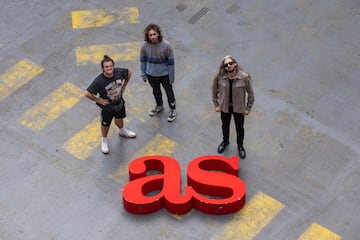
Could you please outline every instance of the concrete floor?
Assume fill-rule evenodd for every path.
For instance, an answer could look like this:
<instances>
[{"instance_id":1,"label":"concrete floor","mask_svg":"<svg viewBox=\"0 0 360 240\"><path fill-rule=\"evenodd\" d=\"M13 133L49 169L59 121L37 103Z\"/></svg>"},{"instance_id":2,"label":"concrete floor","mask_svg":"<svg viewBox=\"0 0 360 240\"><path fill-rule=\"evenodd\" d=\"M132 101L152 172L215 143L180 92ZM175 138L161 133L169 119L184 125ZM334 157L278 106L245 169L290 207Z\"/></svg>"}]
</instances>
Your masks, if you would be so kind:
<instances>
[{"instance_id":1,"label":"concrete floor","mask_svg":"<svg viewBox=\"0 0 360 240\"><path fill-rule=\"evenodd\" d=\"M0 239L263 239L358 239L359 232L360 172L360 103L360 1L353 0L308 1L304 0L212 1L114 1L86 1L4 0L0 12L0 114L1 155L0 168ZM208 215L195 210L180 216L171 215L165 209L149 215L128 214L122 206L121 190L128 180L127 165L138 156L154 154L170 155L180 163L182 181L186 181L186 167L192 159L200 156L217 154L216 149L221 140L220 120L211 103L210 85L222 58L231 53L253 77L255 90L255 106L246 120L245 146L249 157L240 161L240 178L247 183L247 205L237 213L219 216ZM133 74L125 95L128 117L127 126L137 132L137 139L124 139L112 134L110 155L103 155L97 145L88 151L81 144L97 136L98 130L85 126L97 126L98 110L94 104L82 97L82 93L100 71L99 61L92 61L76 52L80 47L95 46L104 50L106 45L120 50L138 46L141 42L144 27L152 21L162 26L164 37L172 43L176 59L175 93L177 100L178 118L172 124L166 121L167 111L152 119L147 113L153 105L151 88L140 80L138 56L107 54L115 56L117 66L129 68ZM56 91L63 88L65 82L71 85L63 91L78 97L76 104L64 103L64 112L50 120L38 113L30 118L29 111L43 109ZM106 16L116 16L107 23L97 27L75 28L73 13L80 10L94 11L103 10ZM232 127L231 144L223 155L229 157L237 154L234 131ZM61 104L60 100L51 107L57 110ZM27 72L21 64L32 65ZM7 86L9 79L15 84L11 87ZM136 16L131 22L127 16ZM75 139L71 146L68 139Z\"/></svg>"}]
</instances>

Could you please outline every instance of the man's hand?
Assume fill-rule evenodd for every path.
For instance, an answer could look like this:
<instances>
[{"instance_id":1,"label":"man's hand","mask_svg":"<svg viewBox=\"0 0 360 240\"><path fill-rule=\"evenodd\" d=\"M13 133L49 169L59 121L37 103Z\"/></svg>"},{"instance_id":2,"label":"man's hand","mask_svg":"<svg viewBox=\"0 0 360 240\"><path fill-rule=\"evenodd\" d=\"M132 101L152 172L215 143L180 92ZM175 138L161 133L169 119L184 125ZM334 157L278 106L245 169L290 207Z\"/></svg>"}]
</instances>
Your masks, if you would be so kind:
<instances>
[{"instance_id":1,"label":"man's hand","mask_svg":"<svg viewBox=\"0 0 360 240\"><path fill-rule=\"evenodd\" d=\"M84 95L89 99L96 102L97 103L104 106L108 105L110 103L109 99L103 99L99 97L99 98L94 95L88 91L87 92L86 90Z\"/></svg>"},{"instance_id":2,"label":"man's hand","mask_svg":"<svg viewBox=\"0 0 360 240\"><path fill-rule=\"evenodd\" d=\"M106 106L110 103L109 99L105 99L99 98L97 99L99 100L95 101L101 105Z\"/></svg>"}]
</instances>

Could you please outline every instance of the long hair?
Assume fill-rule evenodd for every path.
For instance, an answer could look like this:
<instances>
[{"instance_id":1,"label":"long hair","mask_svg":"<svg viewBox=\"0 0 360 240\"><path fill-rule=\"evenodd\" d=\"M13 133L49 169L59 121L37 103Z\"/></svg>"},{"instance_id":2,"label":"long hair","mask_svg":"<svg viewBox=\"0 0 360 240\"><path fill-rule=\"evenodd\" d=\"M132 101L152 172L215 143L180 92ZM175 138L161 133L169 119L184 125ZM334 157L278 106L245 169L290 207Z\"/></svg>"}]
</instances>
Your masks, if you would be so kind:
<instances>
[{"instance_id":1,"label":"long hair","mask_svg":"<svg viewBox=\"0 0 360 240\"><path fill-rule=\"evenodd\" d=\"M236 69L237 73L239 71L244 71L239 65L236 59L233 57L229 55L223 58L219 67L218 73L217 73L216 77L222 76L226 73L224 65L224 61L227 59L231 59L234 63L235 65L236 63Z\"/></svg>"},{"instance_id":2,"label":"long hair","mask_svg":"<svg viewBox=\"0 0 360 240\"><path fill-rule=\"evenodd\" d=\"M161 31L160 26L159 26L155 24L152 23L148 25L144 30L144 41L145 41L149 43L151 43L151 41L148 35L150 30L154 30L155 31L159 34L158 36L158 40L160 43L163 39L163 37Z\"/></svg>"}]
</instances>

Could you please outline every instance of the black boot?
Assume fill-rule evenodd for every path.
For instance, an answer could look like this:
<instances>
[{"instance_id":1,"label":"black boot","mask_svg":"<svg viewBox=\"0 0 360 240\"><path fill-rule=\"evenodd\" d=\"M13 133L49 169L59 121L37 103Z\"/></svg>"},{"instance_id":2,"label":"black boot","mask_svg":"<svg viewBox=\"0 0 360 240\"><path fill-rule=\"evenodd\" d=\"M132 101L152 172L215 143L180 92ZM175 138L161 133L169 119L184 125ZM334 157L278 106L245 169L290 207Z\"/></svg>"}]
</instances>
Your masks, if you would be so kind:
<instances>
[{"instance_id":1,"label":"black boot","mask_svg":"<svg viewBox=\"0 0 360 240\"><path fill-rule=\"evenodd\" d=\"M241 159L245 159L246 155L246 152L243 146L238 146L239 155Z\"/></svg>"},{"instance_id":2,"label":"black boot","mask_svg":"<svg viewBox=\"0 0 360 240\"><path fill-rule=\"evenodd\" d=\"M224 151L229 144L229 142L223 141L222 141L218 147L218 153L220 153L224 152Z\"/></svg>"}]
</instances>

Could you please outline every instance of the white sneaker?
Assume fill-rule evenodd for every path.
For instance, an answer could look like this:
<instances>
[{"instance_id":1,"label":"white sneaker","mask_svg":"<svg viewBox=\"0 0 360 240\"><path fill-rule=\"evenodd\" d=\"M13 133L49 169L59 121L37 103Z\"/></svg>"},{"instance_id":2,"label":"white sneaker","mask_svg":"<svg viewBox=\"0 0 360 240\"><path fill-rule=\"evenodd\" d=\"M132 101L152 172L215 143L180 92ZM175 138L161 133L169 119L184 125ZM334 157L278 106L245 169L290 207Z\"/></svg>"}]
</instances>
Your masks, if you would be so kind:
<instances>
[{"instance_id":1,"label":"white sneaker","mask_svg":"<svg viewBox=\"0 0 360 240\"><path fill-rule=\"evenodd\" d=\"M124 127L121 129L119 129L119 135L122 136L130 138L134 138L136 137L136 133L129 130Z\"/></svg>"},{"instance_id":2,"label":"white sneaker","mask_svg":"<svg viewBox=\"0 0 360 240\"><path fill-rule=\"evenodd\" d=\"M162 112L164 108L162 104L161 106L155 106L149 113L150 116L154 116L161 112L161 110Z\"/></svg>"},{"instance_id":3,"label":"white sneaker","mask_svg":"<svg viewBox=\"0 0 360 240\"><path fill-rule=\"evenodd\" d=\"M175 109L172 109L169 111L168 122L173 122L176 118L177 114Z\"/></svg>"},{"instance_id":4,"label":"white sneaker","mask_svg":"<svg viewBox=\"0 0 360 240\"><path fill-rule=\"evenodd\" d=\"M105 154L109 153L108 139L106 138L102 138L101 147L101 151Z\"/></svg>"}]
</instances>

